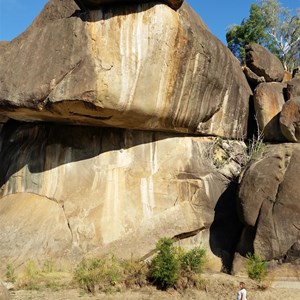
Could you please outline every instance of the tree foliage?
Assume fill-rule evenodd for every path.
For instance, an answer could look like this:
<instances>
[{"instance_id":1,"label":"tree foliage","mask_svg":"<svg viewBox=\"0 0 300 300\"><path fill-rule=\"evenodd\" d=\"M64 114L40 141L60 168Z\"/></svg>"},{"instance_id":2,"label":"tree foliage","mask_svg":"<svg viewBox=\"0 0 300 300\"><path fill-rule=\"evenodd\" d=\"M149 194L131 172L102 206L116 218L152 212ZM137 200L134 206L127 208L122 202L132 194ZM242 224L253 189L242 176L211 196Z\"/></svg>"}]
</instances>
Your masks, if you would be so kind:
<instances>
[{"instance_id":1,"label":"tree foliage","mask_svg":"<svg viewBox=\"0 0 300 300\"><path fill-rule=\"evenodd\" d=\"M176 254L176 249L173 245L172 239L168 238L163 238L159 240L156 246L156 250L158 251L158 255L152 260L150 268L150 278L159 288L164 290L174 285L180 276L178 275L179 269L179 260Z\"/></svg>"},{"instance_id":2,"label":"tree foliage","mask_svg":"<svg viewBox=\"0 0 300 300\"><path fill-rule=\"evenodd\" d=\"M245 63L245 45L252 43L257 43L265 47L280 58L286 70L291 70L300 64L300 9L298 9L295 15L288 9L281 6L281 4L276 0L262 0L257 4L252 4L250 10L250 16L242 21L240 25L233 25L227 30L226 37L229 48L238 59L243 63Z\"/></svg>"}]
</instances>

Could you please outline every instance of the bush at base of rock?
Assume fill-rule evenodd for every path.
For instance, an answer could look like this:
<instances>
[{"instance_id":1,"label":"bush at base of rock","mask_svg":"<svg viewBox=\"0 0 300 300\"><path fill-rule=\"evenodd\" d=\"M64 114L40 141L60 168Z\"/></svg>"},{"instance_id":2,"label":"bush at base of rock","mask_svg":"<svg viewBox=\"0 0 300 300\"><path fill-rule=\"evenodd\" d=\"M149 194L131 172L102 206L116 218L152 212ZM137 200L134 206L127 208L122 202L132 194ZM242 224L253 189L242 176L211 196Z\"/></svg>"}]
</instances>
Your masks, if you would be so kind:
<instances>
[{"instance_id":1,"label":"bush at base of rock","mask_svg":"<svg viewBox=\"0 0 300 300\"><path fill-rule=\"evenodd\" d=\"M163 238L158 241L156 248L157 254L150 263L119 259L113 255L100 258L96 258L84 259L79 263L74 272L74 281L81 288L87 292L94 294L98 292L116 292L120 291L124 288L141 287L150 284L154 285L161 290L165 290L172 287L176 287L176 289L195 288L202 288L203 282L200 276L206 263L206 253L204 249L198 247L186 252L181 248L173 245L173 240L169 238Z\"/></svg>"}]
</instances>

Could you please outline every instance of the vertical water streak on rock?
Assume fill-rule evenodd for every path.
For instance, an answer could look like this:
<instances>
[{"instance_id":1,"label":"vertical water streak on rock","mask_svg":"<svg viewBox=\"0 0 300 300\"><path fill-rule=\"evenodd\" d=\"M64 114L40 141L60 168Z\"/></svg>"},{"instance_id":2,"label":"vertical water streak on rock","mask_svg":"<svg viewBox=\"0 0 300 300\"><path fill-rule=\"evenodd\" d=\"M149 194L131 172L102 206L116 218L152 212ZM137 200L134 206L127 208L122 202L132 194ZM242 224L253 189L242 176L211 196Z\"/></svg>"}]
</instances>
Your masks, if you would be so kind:
<instances>
[{"instance_id":1,"label":"vertical water streak on rock","mask_svg":"<svg viewBox=\"0 0 300 300\"><path fill-rule=\"evenodd\" d=\"M211 174L208 174L204 177L202 177L202 180L204 187L205 192L207 199L212 199L212 195L211 182L212 184L215 179Z\"/></svg>"},{"instance_id":2,"label":"vertical water streak on rock","mask_svg":"<svg viewBox=\"0 0 300 300\"><path fill-rule=\"evenodd\" d=\"M130 57L130 38L131 34L130 25L131 17L130 19L128 15L128 18L124 19L124 22L122 22L123 26L121 24L120 33L120 39L119 43L121 59L121 91L119 97L119 104L122 109L126 107L129 95L130 79L130 69L134 67L134 64L130 64L128 57ZM129 23L128 25L126 24Z\"/></svg>"},{"instance_id":3,"label":"vertical water streak on rock","mask_svg":"<svg viewBox=\"0 0 300 300\"><path fill-rule=\"evenodd\" d=\"M129 56L133 56L135 59L135 75L132 86L130 90L129 97L126 104L125 110L129 110L134 98L134 96L137 86L141 70L143 58L144 58L144 54L142 50L143 46L142 44L145 40L144 38L143 17L144 13L142 13L141 5L138 5L138 9L136 14L133 15L136 16L136 20L132 21L136 23L136 26L134 28L132 38L132 54L131 52Z\"/></svg>"},{"instance_id":4,"label":"vertical water streak on rock","mask_svg":"<svg viewBox=\"0 0 300 300\"><path fill-rule=\"evenodd\" d=\"M48 179L46 187L46 196L49 198L54 199L56 196L56 192L60 177L59 156L60 158L61 149L60 145L56 144L52 145L49 145L46 149L46 157L45 166L47 166Z\"/></svg>"},{"instance_id":5,"label":"vertical water streak on rock","mask_svg":"<svg viewBox=\"0 0 300 300\"><path fill-rule=\"evenodd\" d=\"M140 181L140 189L141 199L143 211L143 215L146 219L147 218L151 216L150 206L149 204L148 193L148 185L147 178L141 178Z\"/></svg>"},{"instance_id":6,"label":"vertical water streak on rock","mask_svg":"<svg viewBox=\"0 0 300 300\"><path fill-rule=\"evenodd\" d=\"M170 27L162 26L159 30L159 34L161 41L160 47L160 51L163 55L163 64L160 66L161 68L160 74L157 74L159 78L159 82L157 94L155 104L155 115L159 115L167 109L164 108L169 106L170 88L173 89L174 82L172 81L172 77L176 71L175 72L174 64L177 68L176 61L176 57L174 54L175 49L180 45L176 45L176 40L178 29L178 27L175 27L174 24L170 23ZM160 14L158 13L154 15L154 23L159 24L160 20L159 19ZM158 8L155 8L155 11L162 10L170 10L165 6L158 6ZM165 112L166 115L162 117L166 117L168 112Z\"/></svg>"},{"instance_id":7,"label":"vertical water streak on rock","mask_svg":"<svg viewBox=\"0 0 300 300\"><path fill-rule=\"evenodd\" d=\"M115 161L109 168L107 172L107 181L105 194L103 207L103 211L101 221L103 228L108 228L107 223L110 223L110 229L104 232L102 236L104 243L108 243L118 238L125 233L124 224L124 220L126 216L125 210L126 206L126 199L127 199L125 191L126 191L125 182L126 178L126 173L123 168L118 168L117 165L118 157L115 157ZM119 156L119 152L115 155Z\"/></svg>"},{"instance_id":8,"label":"vertical water streak on rock","mask_svg":"<svg viewBox=\"0 0 300 300\"><path fill-rule=\"evenodd\" d=\"M218 131L221 136L223 135L223 128L219 128L220 126L220 121L217 119L222 119L221 123L225 122L224 121L224 113L228 111L227 109L229 100L229 90L226 90L225 95L221 104L221 107L219 111L215 114L213 116L210 123L210 129L212 132L217 131ZM232 117L232 123L236 122L235 121L234 114ZM231 128L236 128L234 127L233 127Z\"/></svg>"},{"instance_id":9,"label":"vertical water streak on rock","mask_svg":"<svg viewBox=\"0 0 300 300\"><path fill-rule=\"evenodd\" d=\"M174 116L174 123L175 127L181 127L183 126L183 122L182 121L184 117L185 111L186 113L188 103L186 100L185 94L186 92L186 85L188 85L189 81L189 72L186 70L189 70L190 64L190 59L187 59L187 62L185 62L185 66L186 66L184 74L184 78L182 83L180 95L178 100L177 98L176 104L177 108L176 108Z\"/></svg>"},{"instance_id":10,"label":"vertical water streak on rock","mask_svg":"<svg viewBox=\"0 0 300 300\"><path fill-rule=\"evenodd\" d=\"M150 155L149 159L151 163L151 176L152 176L157 173L158 169L157 158L157 144L155 140L155 137L153 137L152 142L150 144Z\"/></svg>"}]
</instances>

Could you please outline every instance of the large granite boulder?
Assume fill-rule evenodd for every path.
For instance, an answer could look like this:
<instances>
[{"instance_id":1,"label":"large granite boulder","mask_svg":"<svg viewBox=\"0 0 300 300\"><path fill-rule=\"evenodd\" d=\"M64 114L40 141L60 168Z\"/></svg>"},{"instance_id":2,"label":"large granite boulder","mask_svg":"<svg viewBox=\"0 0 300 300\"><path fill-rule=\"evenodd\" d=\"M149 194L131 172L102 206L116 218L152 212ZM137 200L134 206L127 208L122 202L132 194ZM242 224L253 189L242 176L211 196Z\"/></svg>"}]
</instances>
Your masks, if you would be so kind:
<instances>
[{"instance_id":1,"label":"large granite boulder","mask_svg":"<svg viewBox=\"0 0 300 300\"><path fill-rule=\"evenodd\" d=\"M254 90L258 84L265 82L266 82L265 78L263 76L259 76L254 73L251 69L246 66L243 66L243 71L252 90Z\"/></svg>"},{"instance_id":2,"label":"large granite boulder","mask_svg":"<svg viewBox=\"0 0 300 300\"><path fill-rule=\"evenodd\" d=\"M273 81L277 82L281 82L284 76L285 71L283 66L280 60L273 54L269 50L258 44L254 43L246 46L246 64L255 74L259 76L263 76L268 83Z\"/></svg>"},{"instance_id":3,"label":"large granite boulder","mask_svg":"<svg viewBox=\"0 0 300 300\"><path fill-rule=\"evenodd\" d=\"M300 97L300 77L296 78L294 78L287 83L287 95L288 99L290 99L296 97Z\"/></svg>"},{"instance_id":4,"label":"large granite boulder","mask_svg":"<svg viewBox=\"0 0 300 300\"><path fill-rule=\"evenodd\" d=\"M237 251L244 255L248 252L254 252L266 260L280 259L285 260L289 259L289 254L295 252L299 253L300 250L299 245L300 237L299 233L300 223L300 200L299 196L300 192L299 180L300 168L300 145L296 144L280 144L276 145L267 145L262 155L247 168L242 177L238 196L239 198L239 211L241 220L244 222L245 226Z\"/></svg>"},{"instance_id":5,"label":"large granite boulder","mask_svg":"<svg viewBox=\"0 0 300 300\"><path fill-rule=\"evenodd\" d=\"M9 120L4 126L0 138L2 140L0 178L0 260L2 266L9 259L17 265L29 259L47 260L51 259L72 261L80 259L85 253L114 253L124 257L142 257L151 251L160 237L168 236L177 239L186 239L197 235L199 244L209 249L210 227L214 220L215 206L231 180L238 175L241 170L240 163L244 149L241 142L234 141L231 147L226 141L224 150L212 139L157 132L74 126L21 124ZM216 152L224 154L219 158L214 158Z\"/></svg>"},{"instance_id":6,"label":"large granite boulder","mask_svg":"<svg viewBox=\"0 0 300 300\"><path fill-rule=\"evenodd\" d=\"M251 91L238 62L224 45L212 35L202 21L188 5L184 4L177 12L165 5L158 2L126 5L116 5L97 10L80 13L74 0L51 0L41 14L26 32L8 44L0 57L0 114L19 120L32 121L48 121L97 126L106 126L139 129L184 132L194 134L216 135L234 138L246 137L249 99Z\"/></svg>"},{"instance_id":7,"label":"large granite boulder","mask_svg":"<svg viewBox=\"0 0 300 300\"><path fill-rule=\"evenodd\" d=\"M288 141L293 142L300 142L300 97L294 97L296 98L292 98L285 103L280 114L279 123L280 121L280 127L283 134Z\"/></svg>"},{"instance_id":8,"label":"large granite boulder","mask_svg":"<svg viewBox=\"0 0 300 300\"><path fill-rule=\"evenodd\" d=\"M281 132L279 122L279 116L283 106L285 102L283 91L286 86L286 84L274 82L270 82L266 83L262 83L257 86L254 92L254 101L255 113L259 128L263 135L265 141L284 141L285 139Z\"/></svg>"},{"instance_id":9,"label":"large granite boulder","mask_svg":"<svg viewBox=\"0 0 300 300\"><path fill-rule=\"evenodd\" d=\"M140 3L151 2L153 1L145 0L74 0L77 4L82 10L91 9L96 9L102 6L102 5L106 5L125 4ZM184 0L162 0L159 2L165 3L174 9L178 9L182 4Z\"/></svg>"}]
</instances>

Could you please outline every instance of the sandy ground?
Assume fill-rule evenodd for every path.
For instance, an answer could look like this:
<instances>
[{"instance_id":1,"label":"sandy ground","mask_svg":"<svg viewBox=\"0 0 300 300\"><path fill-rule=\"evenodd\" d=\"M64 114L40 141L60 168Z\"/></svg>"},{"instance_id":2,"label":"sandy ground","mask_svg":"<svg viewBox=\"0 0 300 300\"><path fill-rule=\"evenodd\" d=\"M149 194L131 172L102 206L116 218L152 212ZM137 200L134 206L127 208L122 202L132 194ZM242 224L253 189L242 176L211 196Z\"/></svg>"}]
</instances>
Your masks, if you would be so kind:
<instances>
[{"instance_id":1,"label":"sandy ground","mask_svg":"<svg viewBox=\"0 0 300 300\"><path fill-rule=\"evenodd\" d=\"M74 300L78 299L85 300L107 299L122 300L144 300L148 299L171 300L183 299L188 300L202 300L232 300L236 299L236 294L240 280L246 282L248 294L248 300L300 300L300 281L298 278L277 280L269 283L271 285L267 289L261 290L257 284L247 278L241 278L219 273L217 274L209 274L203 275L205 282L205 290L198 291L200 290L189 289L181 292L171 289L165 292L159 291L152 287L146 287L135 290L129 290L111 295L104 294L92 295L84 294L79 290L74 289L55 291L46 290L44 291L28 291L22 290L14 291L10 291L13 300Z\"/></svg>"}]
</instances>

